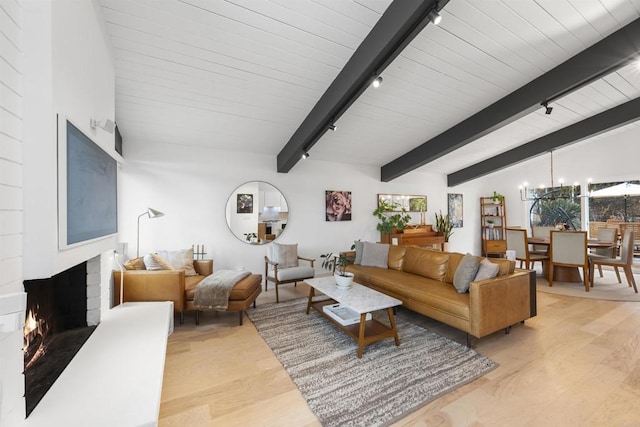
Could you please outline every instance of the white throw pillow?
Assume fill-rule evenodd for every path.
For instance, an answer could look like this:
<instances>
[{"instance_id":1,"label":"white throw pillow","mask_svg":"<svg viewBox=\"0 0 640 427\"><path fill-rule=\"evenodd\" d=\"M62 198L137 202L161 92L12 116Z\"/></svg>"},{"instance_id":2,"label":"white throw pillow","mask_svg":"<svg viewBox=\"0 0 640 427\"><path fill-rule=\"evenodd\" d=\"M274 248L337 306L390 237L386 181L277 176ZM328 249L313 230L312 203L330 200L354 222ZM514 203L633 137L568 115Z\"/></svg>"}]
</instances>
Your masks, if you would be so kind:
<instances>
[{"instance_id":1,"label":"white throw pillow","mask_svg":"<svg viewBox=\"0 0 640 427\"><path fill-rule=\"evenodd\" d=\"M144 256L144 263L147 270L173 270L173 266L165 259L159 255L155 253L151 253Z\"/></svg>"},{"instance_id":2,"label":"white throw pillow","mask_svg":"<svg viewBox=\"0 0 640 427\"><path fill-rule=\"evenodd\" d=\"M174 251L157 251L157 254L169 262L175 270L185 270L185 276L193 276L198 275L193 265L193 250L191 247L190 249L186 249Z\"/></svg>"},{"instance_id":3,"label":"white throw pillow","mask_svg":"<svg viewBox=\"0 0 640 427\"><path fill-rule=\"evenodd\" d=\"M361 263L362 266L368 266L384 268L388 268L388 257L389 249L390 245L386 244L381 244L368 242L364 242L363 247L363 253Z\"/></svg>"},{"instance_id":4,"label":"white throw pillow","mask_svg":"<svg viewBox=\"0 0 640 427\"><path fill-rule=\"evenodd\" d=\"M294 267L298 267L298 261L297 244L285 244L273 243L272 254L272 261L278 263L278 267L283 268Z\"/></svg>"}]
</instances>

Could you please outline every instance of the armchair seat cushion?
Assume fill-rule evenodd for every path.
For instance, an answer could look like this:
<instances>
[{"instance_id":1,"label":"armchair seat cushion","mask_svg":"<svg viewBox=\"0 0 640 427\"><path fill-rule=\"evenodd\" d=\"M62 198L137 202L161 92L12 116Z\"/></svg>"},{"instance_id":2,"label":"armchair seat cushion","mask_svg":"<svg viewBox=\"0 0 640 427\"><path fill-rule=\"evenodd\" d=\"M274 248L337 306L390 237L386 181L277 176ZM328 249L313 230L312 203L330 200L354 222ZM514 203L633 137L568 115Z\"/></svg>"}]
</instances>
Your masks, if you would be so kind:
<instances>
[{"instance_id":1,"label":"armchair seat cushion","mask_svg":"<svg viewBox=\"0 0 640 427\"><path fill-rule=\"evenodd\" d=\"M314 276L314 268L309 266L297 266L299 267L281 268L278 269L278 275L277 279L281 282L291 280L309 278ZM273 270L269 271L269 277L274 277L274 271Z\"/></svg>"}]
</instances>

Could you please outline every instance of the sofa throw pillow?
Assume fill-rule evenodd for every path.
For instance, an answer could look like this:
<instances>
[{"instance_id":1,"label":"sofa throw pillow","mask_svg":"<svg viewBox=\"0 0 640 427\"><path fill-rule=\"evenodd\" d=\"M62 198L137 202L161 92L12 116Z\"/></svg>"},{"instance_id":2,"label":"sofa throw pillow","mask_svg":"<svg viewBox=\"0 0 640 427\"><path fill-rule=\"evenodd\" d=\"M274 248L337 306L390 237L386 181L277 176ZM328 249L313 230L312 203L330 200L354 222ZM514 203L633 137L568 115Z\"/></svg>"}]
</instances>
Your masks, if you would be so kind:
<instances>
[{"instance_id":1,"label":"sofa throw pillow","mask_svg":"<svg viewBox=\"0 0 640 427\"><path fill-rule=\"evenodd\" d=\"M480 262L479 267L474 280L472 281L478 281L493 278L497 276L499 269L499 265L492 262L486 258L485 258Z\"/></svg>"},{"instance_id":2,"label":"sofa throw pillow","mask_svg":"<svg viewBox=\"0 0 640 427\"><path fill-rule=\"evenodd\" d=\"M147 270L173 270L172 265L166 260L156 253L151 253L144 256L144 263Z\"/></svg>"},{"instance_id":3,"label":"sofa throw pillow","mask_svg":"<svg viewBox=\"0 0 640 427\"><path fill-rule=\"evenodd\" d=\"M186 249L174 251L157 251L157 254L170 263L174 270L185 270L185 276L193 276L197 275L193 263L193 250L191 247L190 249Z\"/></svg>"},{"instance_id":4,"label":"sofa throw pillow","mask_svg":"<svg viewBox=\"0 0 640 427\"><path fill-rule=\"evenodd\" d=\"M359 240L358 241L354 241L355 249L355 257L354 264L356 265L360 265L362 261L362 257L364 245L364 242L363 242Z\"/></svg>"},{"instance_id":5,"label":"sofa throw pillow","mask_svg":"<svg viewBox=\"0 0 640 427\"><path fill-rule=\"evenodd\" d=\"M297 244L285 244L273 243L272 254L272 261L278 263L280 268L297 267L298 265L298 261Z\"/></svg>"},{"instance_id":6,"label":"sofa throw pillow","mask_svg":"<svg viewBox=\"0 0 640 427\"><path fill-rule=\"evenodd\" d=\"M123 267L127 270L145 270L146 268L143 257L133 259L129 260L123 264Z\"/></svg>"},{"instance_id":7,"label":"sofa throw pillow","mask_svg":"<svg viewBox=\"0 0 640 427\"><path fill-rule=\"evenodd\" d=\"M471 282L475 279L480 263L479 258L471 254L467 253L459 263L455 272L453 281L453 285L456 289L458 293L464 293L468 292Z\"/></svg>"},{"instance_id":8,"label":"sofa throw pillow","mask_svg":"<svg viewBox=\"0 0 640 427\"><path fill-rule=\"evenodd\" d=\"M388 262L389 244L381 244L368 242L364 242L363 247L363 253L361 263L362 266L368 266L386 268L388 267Z\"/></svg>"}]
</instances>

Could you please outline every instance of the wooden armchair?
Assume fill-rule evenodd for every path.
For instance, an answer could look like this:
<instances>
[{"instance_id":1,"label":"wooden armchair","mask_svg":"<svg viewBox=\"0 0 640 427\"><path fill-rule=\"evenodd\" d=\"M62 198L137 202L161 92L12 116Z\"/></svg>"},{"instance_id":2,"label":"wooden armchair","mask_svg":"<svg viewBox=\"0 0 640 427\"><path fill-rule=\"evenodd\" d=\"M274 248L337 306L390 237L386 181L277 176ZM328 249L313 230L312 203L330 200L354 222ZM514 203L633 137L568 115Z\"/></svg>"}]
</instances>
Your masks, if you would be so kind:
<instances>
[{"instance_id":1,"label":"wooden armchair","mask_svg":"<svg viewBox=\"0 0 640 427\"><path fill-rule=\"evenodd\" d=\"M265 293L268 289L268 282L273 282L275 286L276 296L276 302L279 302L279 297L278 286L282 284L294 283L294 287L300 281L314 277L315 273L314 266L315 259L306 258L298 256L297 251L297 244L284 244L274 243L267 247L267 254L265 257ZM303 261L309 265L300 265L300 261Z\"/></svg>"}]
</instances>

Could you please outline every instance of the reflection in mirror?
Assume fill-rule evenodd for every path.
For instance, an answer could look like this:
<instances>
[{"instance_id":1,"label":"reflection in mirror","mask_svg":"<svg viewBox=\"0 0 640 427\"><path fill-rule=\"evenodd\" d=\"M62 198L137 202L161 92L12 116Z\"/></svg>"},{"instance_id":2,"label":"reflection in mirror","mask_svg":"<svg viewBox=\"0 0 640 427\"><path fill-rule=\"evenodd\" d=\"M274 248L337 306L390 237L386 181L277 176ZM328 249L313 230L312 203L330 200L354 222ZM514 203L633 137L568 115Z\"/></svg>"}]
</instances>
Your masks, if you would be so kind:
<instances>
[{"instance_id":1,"label":"reflection in mirror","mask_svg":"<svg viewBox=\"0 0 640 427\"><path fill-rule=\"evenodd\" d=\"M236 237L246 243L253 244L266 244L278 238L286 227L288 216L288 206L285 198L277 188L265 182L259 181L252 181L244 184L235 189L228 199L226 206L226 219L230 230Z\"/></svg>"}]
</instances>

